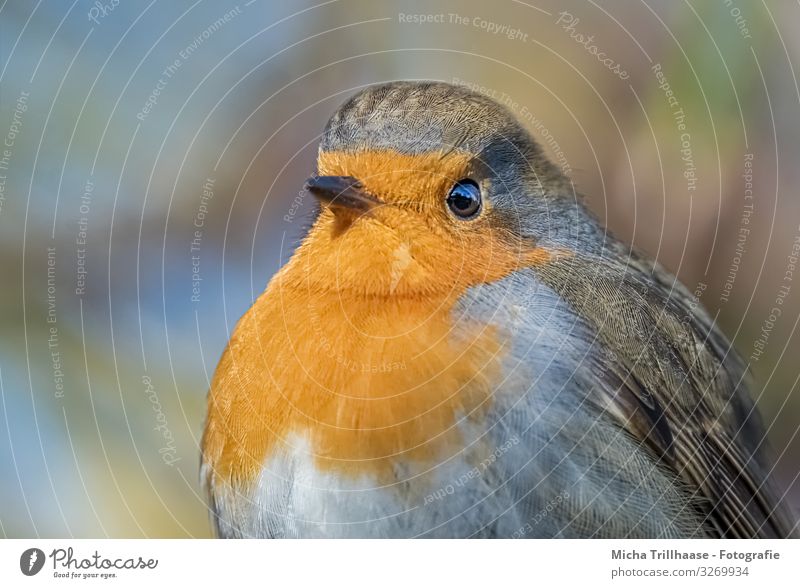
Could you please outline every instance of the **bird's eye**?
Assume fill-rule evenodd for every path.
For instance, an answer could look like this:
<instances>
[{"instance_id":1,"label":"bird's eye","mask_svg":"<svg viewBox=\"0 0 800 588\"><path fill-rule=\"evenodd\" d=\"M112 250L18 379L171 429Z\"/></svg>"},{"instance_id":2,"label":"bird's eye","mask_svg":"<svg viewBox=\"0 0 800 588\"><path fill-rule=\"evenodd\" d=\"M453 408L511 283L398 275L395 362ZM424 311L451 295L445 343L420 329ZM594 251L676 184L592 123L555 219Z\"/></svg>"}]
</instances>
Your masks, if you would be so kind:
<instances>
[{"instance_id":1,"label":"bird's eye","mask_svg":"<svg viewBox=\"0 0 800 588\"><path fill-rule=\"evenodd\" d=\"M450 209L457 217L465 219L473 217L478 213L481 207L481 194L479 186L475 181L468 179L462 179L455 184L451 189L447 197L447 204Z\"/></svg>"}]
</instances>

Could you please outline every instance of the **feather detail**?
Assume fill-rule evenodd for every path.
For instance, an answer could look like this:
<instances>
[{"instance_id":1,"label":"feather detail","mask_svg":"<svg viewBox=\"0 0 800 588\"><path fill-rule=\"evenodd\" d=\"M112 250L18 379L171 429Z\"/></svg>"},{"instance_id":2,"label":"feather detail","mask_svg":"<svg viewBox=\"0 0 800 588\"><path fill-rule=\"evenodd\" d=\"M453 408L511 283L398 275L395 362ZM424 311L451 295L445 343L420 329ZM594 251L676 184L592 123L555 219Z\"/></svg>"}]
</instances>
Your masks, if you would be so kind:
<instances>
[{"instance_id":1,"label":"feather detail","mask_svg":"<svg viewBox=\"0 0 800 588\"><path fill-rule=\"evenodd\" d=\"M558 259L538 269L538 275L594 327L606 352L598 352L596 372L601 376L599 399L627 431L650 449L686 483L690 493L701 499L701 509L710 533L723 537L790 537L793 532L764 468L763 449L765 435L744 385L746 371L729 343L683 286L658 266L634 255L627 266L618 261L580 256Z\"/></svg>"}]
</instances>

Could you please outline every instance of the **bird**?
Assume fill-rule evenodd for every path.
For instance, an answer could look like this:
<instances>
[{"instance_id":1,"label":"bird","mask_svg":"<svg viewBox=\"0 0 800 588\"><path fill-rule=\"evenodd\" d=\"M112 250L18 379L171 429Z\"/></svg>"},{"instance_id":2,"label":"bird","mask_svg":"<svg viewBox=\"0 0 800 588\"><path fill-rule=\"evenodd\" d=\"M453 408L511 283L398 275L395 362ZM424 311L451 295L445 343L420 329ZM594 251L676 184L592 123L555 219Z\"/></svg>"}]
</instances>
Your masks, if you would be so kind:
<instances>
[{"instance_id":1,"label":"bird","mask_svg":"<svg viewBox=\"0 0 800 588\"><path fill-rule=\"evenodd\" d=\"M594 216L574 187L508 107L465 86L439 81L397 81L366 86L342 103L321 134L315 170L304 186L319 206L305 237L235 327L210 383L200 471L216 536L227 538L773 538L794 536L796 524L770 476L773 468L764 428L749 392L749 370L693 293L662 266L612 235Z\"/></svg>"}]
</instances>

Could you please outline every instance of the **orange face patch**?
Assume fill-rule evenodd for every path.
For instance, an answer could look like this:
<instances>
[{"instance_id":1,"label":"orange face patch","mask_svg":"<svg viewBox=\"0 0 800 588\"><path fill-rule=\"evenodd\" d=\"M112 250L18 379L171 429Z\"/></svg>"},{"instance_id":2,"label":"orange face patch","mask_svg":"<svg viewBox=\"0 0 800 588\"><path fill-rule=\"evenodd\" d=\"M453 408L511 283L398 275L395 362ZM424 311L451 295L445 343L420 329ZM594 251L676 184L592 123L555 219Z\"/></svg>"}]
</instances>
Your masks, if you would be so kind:
<instances>
[{"instance_id":1,"label":"orange face patch","mask_svg":"<svg viewBox=\"0 0 800 588\"><path fill-rule=\"evenodd\" d=\"M319 158L319 174L356 177L368 192L385 203L350 224L345 231L340 231L335 214L326 207L291 262L282 270L292 282L296 278L322 291L349 292L373 296L423 296L459 292L475 284L496 281L520 267L547 263L551 253L488 222L492 201L484 197L482 213L476 220L457 220L448 211L445 203L449 190L457 181L476 175L471 158L460 152L411 155L388 151L366 151L352 153L322 152Z\"/></svg>"},{"instance_id":2,"label":"orange face patch","mask_svg":"<svg viewBox=\"0 0 800 588\"><path fill-rule=\"evenodd\" d=\"M456 453L464 444L457 427L459 419L481 419L491 401L492 392L501 375L498 363L504 346L496 329L487 325L453 322L452 307L470 286L497 280L522 267L548 262L551 253L492 228L485 220L461 221L449 216L443 202L451 185L471 173L469 159L461 153L410 155L387 152L321 153L319 174L357 176L368 192L385 203L367 216L355 219L344 231L336 230L334 213L324 210L302 245L241 320L216 371L209 396L209 414L203 442L204 459L218 481L241 484L254 480L274 452L291 450L298 437L308 439L318 466L352 476L367 471L388 482L396 462L434 463Z\"/></svg>"}]
</instances>

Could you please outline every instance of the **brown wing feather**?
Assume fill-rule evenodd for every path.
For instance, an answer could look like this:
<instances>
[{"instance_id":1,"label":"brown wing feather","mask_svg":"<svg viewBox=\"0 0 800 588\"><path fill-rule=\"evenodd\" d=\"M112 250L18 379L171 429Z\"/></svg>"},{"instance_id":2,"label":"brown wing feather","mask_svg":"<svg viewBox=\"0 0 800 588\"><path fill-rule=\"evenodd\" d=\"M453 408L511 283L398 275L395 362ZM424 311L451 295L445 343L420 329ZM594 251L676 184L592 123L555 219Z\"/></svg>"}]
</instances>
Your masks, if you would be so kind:
<instances>
[{"instance_id":1,"label":"brown wing feather","mask_svg":"<svg viewBox=\"0 0 800 588\"><path fill-rule=\"evenodd\" d=\"M659 267L637 257L628 258L628 265L576 257L557 261L541 271L542 279L562 295L595 329L604 348L595 359L599 364L604 407L617 417L624 428L643 443L683 479L706 518L709 533L724 537L786 537L793 534L788 514L779 503L766 475L762 447L765 434L744 385L746 370L727 341L684 287Z\"/></svg>"}]
</instances>

